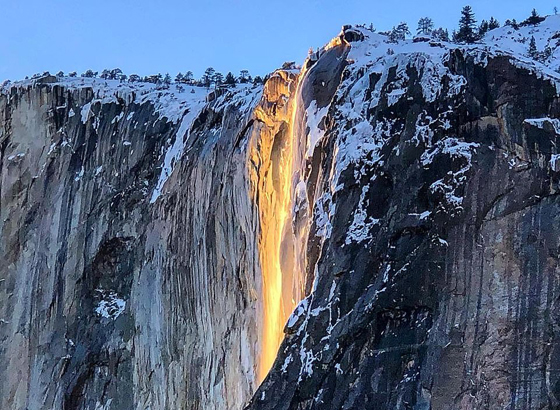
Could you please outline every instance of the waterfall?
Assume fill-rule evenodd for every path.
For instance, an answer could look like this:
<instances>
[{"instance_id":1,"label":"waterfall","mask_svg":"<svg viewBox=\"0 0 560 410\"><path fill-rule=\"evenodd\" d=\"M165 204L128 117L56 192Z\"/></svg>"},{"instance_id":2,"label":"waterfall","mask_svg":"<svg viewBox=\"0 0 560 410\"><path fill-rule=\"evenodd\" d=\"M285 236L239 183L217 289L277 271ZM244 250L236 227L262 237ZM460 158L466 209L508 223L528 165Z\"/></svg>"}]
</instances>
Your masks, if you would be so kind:
<instances>
[{"instance_id":1,"label":"waterfall","mask_svg":"<svg viewBox=\"0 0 560 410\"><path fill-rule=\"evenodd\" d=\"M284 326L289 316L304 296L306 271L305 254L308 228L305 184L302 179L305 156L305 110L301 101L301 85L305 79L306 69L302 70L296 77L286 74L289 81L285 90L288 100L283 110L275 111L276 117L282 120L279 130L270 141L269 146L262 142L267 139L261 135L261 145L270 149L270 167L262 167L261 176L263 183L261 187L260 216L261 238L259 246L262 276L263 322L261 352L258 375L259 381L264 380L276 357L279 346L284 336ZM273 92L277 91L274 85L270 86Z\"/></svg>"}]
</instances>

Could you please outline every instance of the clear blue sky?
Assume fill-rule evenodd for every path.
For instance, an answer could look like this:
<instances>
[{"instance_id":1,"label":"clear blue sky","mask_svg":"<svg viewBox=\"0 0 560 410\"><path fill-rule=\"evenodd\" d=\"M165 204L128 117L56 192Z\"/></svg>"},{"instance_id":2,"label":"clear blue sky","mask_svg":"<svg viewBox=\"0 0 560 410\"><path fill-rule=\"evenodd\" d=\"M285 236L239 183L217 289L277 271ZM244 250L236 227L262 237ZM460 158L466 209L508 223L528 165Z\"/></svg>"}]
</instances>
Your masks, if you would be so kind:
<instances>
[{"instance_id":1,"label":"clear blue sky","mask_svg":"<svg viewBox=\"0 0 560 410\"><path fill-rule=\"evenodd\" d=\"M560 7L560 0L473 0L424 1L406 0L395 1L363 0L293 0L289 1L221 0L0 0L0 79L19 79L37 72L62 70L82 72L89 68L99 71L105 68L119 67L127 74L136 73L144 75L160 72L174 75L179 71L192 70L197 78L210 65L223 73L248 69L254 75L263 75L278 67L285 61L303 62L309 48L322 46L338 33L342 24L373 23L378 30L387 30L401 21L406 21L414 29L420 17L431 16L437 25L452 29L456 26L462 6L471 4L478 20L495 16L501 23L508 18L525 19L534 6L541 15L551 14L554 6Z\"/></svg>"}]
</instances>

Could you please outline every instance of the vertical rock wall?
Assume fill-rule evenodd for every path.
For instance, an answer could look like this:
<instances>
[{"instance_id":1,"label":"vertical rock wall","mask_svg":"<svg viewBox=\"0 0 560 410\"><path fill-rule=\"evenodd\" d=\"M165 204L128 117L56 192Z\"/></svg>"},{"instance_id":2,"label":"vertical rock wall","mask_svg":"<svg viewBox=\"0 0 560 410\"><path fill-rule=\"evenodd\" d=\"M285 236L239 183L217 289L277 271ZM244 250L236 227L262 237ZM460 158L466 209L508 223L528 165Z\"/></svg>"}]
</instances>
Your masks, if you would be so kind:
<instances>
[{"instance_id":1,"label":"vertical rock wall","mask_svg":"<svg viewBox=\"0 0 560 410\"><path fill-rule=\"evenodd\" d=\"M137 102L132 91L107 100L98 98L99 89L51 84L45 82L19 87L0 97L0 202L0 257L3 261L0 274L0 407L4 409L183 409L241 408L255 389L260 333L258 307L261 280L257 244L258 214L249 192L247 164L248 131L253 107L260 99L260 89L244 89L216 99L200 112L184 112L194 118L187 130L163 116L155 103ZM151 200L163 173L162 162L184 137L184 146L158 198Z\"/></svg>"},{"instance_id":2,"label":"vertical rock wall","mask_svg":"<svg viewBox=\"0 0 560 410\"><path fill-rule=\"evenodd\" d=\"M558 149L560 107L556 74L547 75L511 57L485 49L450 47L435 42L417 46L391 44L375 34L349 28L342 34L353 46L336 91L322 103L326 81L315 81L329 60L329 51L319 54L301 87L309 91L307 124L318 123L322 132L313 152L305 181L311 194L312 224L308 245L309 274L314 273L313 285L288 322L286 336L274 366L247 409L555 409L559 406L558 335L558 205ZM310 126L304 135L309 140L316 130ZM319 121L308 114L320 111ZM326 111L315 110L325 104Z\"/></svg>"}]
</instances>

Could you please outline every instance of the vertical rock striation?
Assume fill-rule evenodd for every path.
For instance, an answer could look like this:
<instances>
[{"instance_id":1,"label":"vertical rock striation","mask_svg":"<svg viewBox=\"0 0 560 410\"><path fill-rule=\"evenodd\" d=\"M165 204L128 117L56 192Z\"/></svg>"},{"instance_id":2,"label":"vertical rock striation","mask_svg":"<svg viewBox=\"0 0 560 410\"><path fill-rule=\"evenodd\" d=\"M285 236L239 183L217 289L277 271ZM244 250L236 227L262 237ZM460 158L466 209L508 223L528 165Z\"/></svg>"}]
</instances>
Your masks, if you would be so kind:
<instances>
[{"instance_id":1,"label":"vertical rock striation","mask_svg":"<svg viewBox=\"0 0 560 410\"><path fill-rule=\"evenodd\" d=\"M117 409L241 408L255 388L260 319L256 303L261 285L256 235L259 216L249 195L244 134L261 89L246 87L205 104L204 95L162 91L101 83L57 82L49 77L9 88L0 98L0 161L2 181L0 187L0 254L3 261L0 278L0 407L4 409Z\"/></svg>"},{"instance_id":2,"label":"vertical rock striation","mask_svg":"<svg viewBox=\"0 0 560 410\"><path fill-rule=\"evenodd\" d=\"M207 92L195 87L163 89L149 84L129 84L93 79L59 79L49 76L4 87L0 96L0 303L0 408L84 410L261 409L556 409L560 404L558 305L560 294L558 257L560 158L557 145L560 134L559 18L552 16L536 27L493 29L479 45L459 46L428 39L391 43L386 36L346 25L339 36L308 58L300 71L290 64L272 74L263 87L247 85ZM524 56L522 36L534 36L551 50L548 61L536 62Z\"/></svg>"},{"instance_id":3,"label":"vertical rock striation","mask_svg":"<svg viewBox=\"0 0 560 410\"><path fill-rule=\"evenodd\" d=\"M315 282L288 322L285 337L273 368L251 401L249 409L551 409L559 407L558 332L559 269L558 260L558 152L556 146L560 131L559 75L550 69L557 61L551 58L549 66L528 61L524 56L508 54L507 27L489 35L483 45L460 47L434 42L390 44L384 36L347 26L341 37L351 45L342 77L333 94L324 92L328 84L314 77L322 73L330 51L325 49L311 59L301 89L308 90L306 130L300 138L316 142L306 168L312 226L307 242L307 273ZM557 50L558 18L552 17L537 31ZM327 76L335 82L337 69Z\"/></svg>"}]
</instances>

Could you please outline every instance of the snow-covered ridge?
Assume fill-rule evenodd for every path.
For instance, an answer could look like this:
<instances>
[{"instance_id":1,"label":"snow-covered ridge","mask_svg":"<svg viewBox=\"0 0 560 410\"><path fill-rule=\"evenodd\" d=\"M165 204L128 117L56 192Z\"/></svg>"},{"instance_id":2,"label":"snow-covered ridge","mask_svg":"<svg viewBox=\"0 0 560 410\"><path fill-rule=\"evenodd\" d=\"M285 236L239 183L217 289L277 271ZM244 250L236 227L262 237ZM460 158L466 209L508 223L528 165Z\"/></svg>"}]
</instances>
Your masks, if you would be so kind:
<instances>
[{"instance_id":1,"label":"snow-covered ridge","mask_svg":"<svg viewBox=\"0 0 560 410\"><path fill-rule=\"evenodd\" d=\"M122 82L118 80L109 80L97 78L57 77L45 77L5 83L0 89L0 93L8 97L13 93L39 86L46 85L51 87L58 86L64 87L68 91L77 91L90 88L93 92L93 98L82 106L77 113L71 108L68 114L69 119L78 113L83 124L93 119L93 124L96 130L100 122L98 118L93 118L93 112L91 108L96 104L124 103L128 106L134 103L140 105L146 103L152 104L160 120L165 120L174 124L179 124L175 137L169 140L166 147L161 153L161 172L149 202L154 203L162 194L165 183L171 174L176 163L182 156L194 122L208 104L212 104L215 109L223 109L225 104L235 106L242 112L250 112L262 94L262 86L255 86L251 84L238 84L235 88L221 89L217 92L203 87L173 84L167 87L145 82ZM124 119L124 111L111 120L113 125ZM129 110L126 120L130 122L134 117L134 111ZM127 140L122 144L129 145Z\"/></svg>"},{"instance_id":2,"label":"snow-covered ridge","mask_svg":"<svg viewBox=\"0 0 560 410\"><path fill-rule=\"evenodd\" d=\"M548 74L560 79L560 15L547 16L543 22L535 26L523 26L516 30L509 26L505 26L488 32L483 40L483 44L490 46L494 50L514 56L534 67L539 68ZM550 48L551 54L545 61L539 63L529 57L529 50L530 40L534 36L538 52L543 52L547 47Z\"/></svg>"},{"instance_id":3,"label":"snow-covered ridge","mask_svg":"<svg viewBox=\"0 0 560 410\"><path fill-rule=\"evenodd\" d=\"M464 77L453 73L448 66L451 53L457 50L474 59L475 63L485 66L492 57L507 56L512 64L529 71L555 85L560 95L560 16L550 16L537 26L523 26L518 29L508 26L490 31L481 42L470 45L464 45L427 38L417 38L395 42L391 41L387 35L373 32L367 28L346 26L338 36L326 46L309 57L312 62L318 60L324 52L345 40L351 46L347 58L349 65L331 105L318 111L313 100L307 110L307 124L309 129L308 158L326 133L317 125L329 112L341 125L335 143L335 157L330 192L322 194L321 200L328 198L330 212L325 212L320 205L315 207L315 215L319 226L330 226L330 216L335 205L330 202L336 193L345 187L339 178L344 171L354 164L354 177L358 182L375 164L382 164L384 160L381 152L387 141L401 131L392 121L372 121L370 112L381 103L393 106L411 95L409 86L414 80L409 77L409 69L414 68L419 77L423 98L427 104L433 102L444 93L446 98L460 98L468 81ZM420 114L416 123L415 143L425 148L425 161L437 151L438 142L433 140L433 127L448 129L454 112L450 111L433 118L424 113ZM353 215L347 242L361 242L370 238L370 228L380 221L374 220L366 221L364 212L366 185L359 204ZM438 143L445 147L451 143L454 149L443 150L445 154L453 156L459 153L470 162L470 152L478 147L458 140L451 133L448 138ZM446 191L452 203L461 204L461 198L451 195L465 180L467 166L458 172ZM551 55L545 60L536 60L529 56L529 43L534 36L539 53ZM374 88L370 91L370 78L378 78ZM548 53L541 53L547 48Z\"/></svg>"},{"instance_id":4,"label":"snow-covered ridge","mask_svg":"<svg viewBox=\"0 0 560 410\"><path fill-rule=\"evenodd\" d=\"M360 162L368 168L381 159L377 153L381 150L385 139L389 138L393 130L391 124L373 124L367 119L369 110L378 105L381 97L386 97L388 106L396 104L402 98L406 97L409 81L407 69L413 66L419 74L425 102L433 102L443 90L451 97L461 93L466 81L463 77L452 73L446 65L452 51L458 49L474 58L477 63L485 65L490 57L508 56L514 65L527 69L542 78L547 78L556 88L560 94L560 23L560 16L550 16L537 26L524 26L516 30L509 26L490 31L481 42L469 46L435 40L415 39L391 42L387 35L375 33L363 27L351 27L352 31L360 33L363 40L353 41L347 58L350 63L345 79L339 88L337 101L345 102L335 107L337 116L352 125L348 130L341 132L337 142L336 166L332 189L333 193L343 188L337 182L341 172L351 164ZM551 57L542 63L529 57L529 41L534 35L539 52L548 47L551 51ZM430 146L432 142L429 128L418 125L417 140ZM371 96L367 93L369 77L372 73L380 77ZM391 81L389 92L382 87L387 85L390 68L396 68L396 78ZM446 118L419 118L418 124L436 121L447 122ZM450 80L448 89L444 90L444 76ZM346 34L343 28L340 39Z\"/></svg>"},{"instance_id":5,"label":"snow-covered ridge","mask_svg":"<svg viewBox=\"0 0 560 410\"><path fill-rule=\"evenodd\" d=\"M70 91L91 88L95 97L88 103L92 105L98 102L102 104L124 101L126 104L151 102L161 118L165 118L174 123L178 122L190 105L206 101L208 90L202 87L172 85L168 88L163 88L155 84L144 82L130 83L117 80L107 80L98 78L56 77L57 81L47 84L51 86L61 86ZM4 85L1 90L2 94L9 94L14 89L26 89L42 83L42 78L12 82Z\"/></svg>"}]
</instances>

